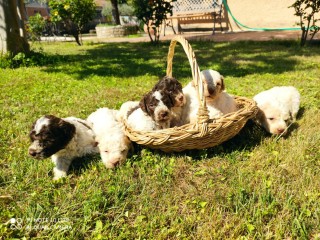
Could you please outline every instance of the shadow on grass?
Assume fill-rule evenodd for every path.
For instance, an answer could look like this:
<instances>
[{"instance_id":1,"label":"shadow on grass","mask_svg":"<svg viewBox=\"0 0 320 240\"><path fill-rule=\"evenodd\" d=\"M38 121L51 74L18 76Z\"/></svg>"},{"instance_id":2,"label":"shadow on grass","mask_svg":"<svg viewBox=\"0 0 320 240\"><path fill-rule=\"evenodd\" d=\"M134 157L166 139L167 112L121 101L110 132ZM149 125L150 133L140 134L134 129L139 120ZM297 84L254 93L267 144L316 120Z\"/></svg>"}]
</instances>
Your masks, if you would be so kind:
<instances>
[{"instance_id":1,"label":"shadow on grass","mask_svg":"<svg viewBox=\"0 0 320 240\"><path fill-rule=\"evenodd\" d=\"M99 161L101 161L99 154L95 154L97 155L90 155L83 157L74 159L70 166L69 171L68 169L68 174L72 173L73 174L76 176L80 176L85 171L88 169L90 169L92 165L96 165Z\"/></svg>"},{"instance_id":2,"label":"shadow on grass","mask_svg":"<svg viewBox=\"0 0 320 240\"><path fill-rule=\"evenodd\" d=\"M214 147L202 150L193 150L185 151L184 154L191 157L195 160L201 160L205 158L211 158L215 156L223 154L228 154L237 151L241 151L245 150L247 151L251 151L260 144L262 140L270 135L264 131L261 127L256 124L251 120L249 120L236 136Z\"/></svg>"},{"instance_id":3,"label":"shadow on grass","mask_svg":"<svg viewBox=\"0 0 320 240\"><path fill-rule=\"evenodd\" d=\"M298 63L294 56L309 55L318 55L320 51L317 47L300 48L296 41L276 41L262 42L245 41L241 42L218 43L212 42L190 42L195 52L196 58L201 69L211 68L213 67L222 73L228 76L243 77L249 74L257 74L262 73L279 74L284 72L293 71ZM161 42L157 47L148 43L115 43L95 44L91 47L84 50L84 54L78 55L64 55L54 68L47 68L43 71L52 72L63 72L67 74L74 75L77 79L82 80L93 75L104 77L112 76L117 77L133 77L147 75L153 75L161 77L165 75L169 42ZM179 43L175 49L175 53L173 61L173 75L178 78L191 78L191 70L186 55Z\"/></svg>"}]
</instances>

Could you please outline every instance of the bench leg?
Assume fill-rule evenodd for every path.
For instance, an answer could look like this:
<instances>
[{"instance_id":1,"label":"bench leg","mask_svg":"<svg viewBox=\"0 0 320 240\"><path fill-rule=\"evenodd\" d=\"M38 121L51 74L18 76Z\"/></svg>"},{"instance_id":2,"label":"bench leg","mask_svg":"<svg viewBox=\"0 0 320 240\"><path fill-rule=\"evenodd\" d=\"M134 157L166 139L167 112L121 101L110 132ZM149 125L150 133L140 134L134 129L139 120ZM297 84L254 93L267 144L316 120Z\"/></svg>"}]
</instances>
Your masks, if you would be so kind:
<instances>
[{"instance_id":1,"label":"bench leg","mask_svg":"<svg viewBox=\"0 0 320 240\"><path fill-rule=\"evenodd\" d=\"M222 24L222 10L219 11L219 17L220 27L221 33L223 31Z\"/></svg>"},{"instance_id":2,"label":"bench leg","mask_svg":"<svg viewBox=\"0 0 320 240\"><path fill-rule=\"evenodd\" d=\"M215 33L215 28L216 30L215 26L217 18L217 14L218 16L220 27L221 32L223 31L222 24L222 11L219 11L219 13L212 13L213 15L213 30L212 35L216 34Z\"/></svg>"},{"instance_id":3,"label":"bench leg","mask_svg":"<svg viewBox=\"0 0 320 240\"><path fill-rule=\"evenodd\" d=\"M178 23L178 32L179 34L183 34L183 30L180 24L179 19L177 19Z\"/></svg>"},{"instance_id":4,"label":"bench leg","mask_svg":"<svg viewBox=\"0 0 320 240\"><path fill-rule=\"evenodd\" d=\"M164 37L165 35L165 31L166 27L171 27L175 35L176 35L176 32L173 25L172 20L168 20L168 23L165 19L164 21Z\"/></svg>"},{"instance_id":5,"label":"bench leg","mask_svg":"<svg viewBox=\"0 0 320 240\"><path fill-rule=\"evenodd\" d=\"M216 34L215 33L215 29L216 19L216 14L215 13L211 13L213 14L213 30L212 35Z\"/></svg>"}]
</instances>

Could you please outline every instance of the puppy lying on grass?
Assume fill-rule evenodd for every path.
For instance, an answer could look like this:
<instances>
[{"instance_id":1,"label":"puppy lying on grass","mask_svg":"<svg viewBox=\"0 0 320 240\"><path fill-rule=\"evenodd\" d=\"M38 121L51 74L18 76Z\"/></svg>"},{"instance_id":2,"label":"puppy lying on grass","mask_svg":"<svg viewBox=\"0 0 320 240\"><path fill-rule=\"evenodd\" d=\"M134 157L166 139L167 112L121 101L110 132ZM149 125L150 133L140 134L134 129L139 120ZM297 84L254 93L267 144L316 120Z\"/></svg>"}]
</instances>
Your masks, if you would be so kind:
<instances>
[{"instance_id":1,"label":"puppy lying on grass","mask_svg":"<svg viewBox=\"0 0 320 240\"><path fill-rule=\"evenodd\" d=\"M34 122L29 135L32 142L28 150L30 156L37 159L44 159L50 157L55 165L53 171L55 180L66 176L71 163L75 158L84 156L88 154L98 153L97 143L95 139L95 135L88 122L84 120L75 117L61 118L51 115L45 115Z\"/></svg>"},{"instance_id":2,"label":"puppy lying on grass","mask_svg":"<svg viewBox=\"0 0 320 240\"><path fill-rule=\"evenodd\" d=\"M255 119L257 123L266 129L269 133L277 135L286 135L289 125L295 121L296 121L296 117L299 110L300 102L300 94L297 89L292 86L286 86L278 87L278 86L262 92L258 94L253 98L256 102L259 109Z\"/></svg>"},{"instance_id":3,"label":"puppy lying on grass","mask_svg":"<svg viewBox=\"0 0 320 240\"><path fill-rule=\"evenodd\" d=\"M133 148L131 142L127 137L124 132L124 127L123 123L116 120L116 116L119 111L111 109L105 108L100 108L88 116L87 121L90 123L95 134L102 161L107 168L114 168L118 164L122 163L126 160L129 150Z\"/></svg>"}]
</instances>

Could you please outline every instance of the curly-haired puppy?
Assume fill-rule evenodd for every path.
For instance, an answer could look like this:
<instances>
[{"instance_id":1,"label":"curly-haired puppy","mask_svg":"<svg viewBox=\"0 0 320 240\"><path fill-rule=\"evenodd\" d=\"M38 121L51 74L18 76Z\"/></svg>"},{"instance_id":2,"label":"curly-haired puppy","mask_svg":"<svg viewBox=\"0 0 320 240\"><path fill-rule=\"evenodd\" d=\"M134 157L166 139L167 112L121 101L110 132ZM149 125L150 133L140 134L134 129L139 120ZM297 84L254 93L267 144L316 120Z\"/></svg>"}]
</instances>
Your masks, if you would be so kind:
<instances>
[{"instance_id":1,"label":"curly-haired puppy","mask_svg":"<svg viewBox=\"0 0 320 240\"><path fill-rule=\"evenodd\" d=\"M255 119L257 123L264 127L269 133L277 135L284 135L287 133L288 125L296 120L296 117L299 110L300 100L300 94L297 89L292 86L286 86L278 87L278 86L262 92L258 94L253 98L256 102L259 109Z\"/></svg>"},{"instance_id":2,"label":"curly-haired puppy","mask_svg":"<svg viewBox=\"0 0 320 240\"><path fill-rule=\"evenodd\" d=\"M119 110L116 115L117 121L124 122L122 121L127 120L129 115L135 110L139 108L139 101L127 101L122 104Z\"/></svg>"},{"instance_id":3,"label":"curly-haired puppy","mask_svg":"<svg viewBox=\"0 0 320 240\"><path fill-rule=\"evenodd\" d=\"M151 91L144 95L139 103L139 107L132 109L130 113L128 113L128 117L127 122L129 126L135 130L140 131L146 131L164 129L170 127L171 117L171 109L173 106L172 102L168 93L161 91Z\"/></svg>"},{"instance_id":4,"label":"curly-haired puppy","mask_svg":"<svg viewBox=\"0 0 320 240\"><path fill-rule=\"evenodd\" d=\"M51 115L45 115L34 122L31 131L29 135L32 142L28 150L29 155L37 159L44 159L51 156L51 158L55 165L53 170L54 174L54 180L65 177L72 161L77 157L81 157L85 155L98 152L97 144L94 132L86 121L75 117L61 118Z\"/></svg>"},{"instance_id":5,"label":"curly-haired puppy","mask_svg":"<svg viewBox=\"0 0 320 240\"><path fill-rule=\"evenodd\" d=\"M226 114L237 111L237 105L233 97L223 90L225 90L224 78L219 72L212 70L205 70L201 72L201 74L204 81L204 94L206 98L206 102L208 107L209 113L210 118L213 119L221 117Z\"/></svg>"},{"instance_id":6,"label":"curly-haired puppy","mask_svg":"<svg viewBox=\"0 0 320 240\"><path fill-rule=\"evenodd\" d=\"M172 102L173 106L171 109L172 116L171 123L171 127L175 126L179 126L182 125L181 119L182 109L182 108L186 102L186 99L183 93L181 83L176 79L172 77L165 76L160 80L155 85L152 90L153 91L159 90L160 91L168 93Z\"/></svg>"},{"instance_id":7,"label":"curly-haired puppy","mask_svg":"<svg viewBox=\"0 0 320 240\"><path fill-rule=\"evenodd\" d=\"M100 108L88 116L87 120L92 126L92 128L96 136L96 140L98 141L98 146L100 153L101 158L104 164L108 168L114 168L117 164L122 163L126 160L128 152L132 147L131 141L127 137L124 132L124 127L123 123L116 120L116 116L119 111L106 108Z\"/></svg>"},{"instance_id":8,"label":"curly-haired puppy","mask_svg":"<svg viewBox=\"0 0 320 240\"><path fill-rule=\"evenodd\" d=\"M228 113L232 112L237 111L237 105L233 97L223 90L225 90L224 78L219 72L212 70L205 70L201 72L201 79L203 83L204 90L204 94L209 114L209 119L216 119ZM200 103L198 98L197 91L192 80L187 86L182 89L186 97L187 101L186 105L183 110L183 118L186 123L195 123L197 120L197 114Z\"/></svg>"}]
</instances>

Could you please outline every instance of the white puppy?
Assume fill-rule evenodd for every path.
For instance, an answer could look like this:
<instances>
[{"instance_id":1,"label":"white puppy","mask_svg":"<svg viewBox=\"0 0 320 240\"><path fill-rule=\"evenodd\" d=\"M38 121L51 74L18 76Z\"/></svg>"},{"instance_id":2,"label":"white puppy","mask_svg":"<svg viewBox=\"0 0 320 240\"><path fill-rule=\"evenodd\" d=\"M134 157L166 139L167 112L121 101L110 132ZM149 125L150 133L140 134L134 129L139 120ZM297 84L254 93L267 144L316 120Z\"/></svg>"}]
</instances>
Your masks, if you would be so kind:
<instances>
[{"instance_id":1,"label":"white puppy","mask_svg":"<svg viewBox=\"0 0 320 240\"><path fill-rule=\"evenodd\" d=\"M67 172L71 163L75 158L84 156L85 155L98 152L97 143L95 139L95 135L88 122L84 120L75 117L61 118L51 115L46 115L35 121L29 135L32 142L28 150L31 156L37 159L44 159L51 156L52 160L56 166L53 170L54 174L54 180L67 176Z\"/></svg>"},{"instance_id":2,"label":"white puppy","mask_svg":"<svg viewBox=\"0 0 320 240\"><path fill-rule=\"evenodd\" d=\"M215 119L219 118L228 113L237 111L237 105L233 97L224 91L225 90L224 79L222 75L218 72L213 70L205 70L201 72L201 78L203 83L204 89L204 94L209 114L209 119ZM197 94L197 90L195 87L193 82L190 82L187 86L183 88L183 92L186 98L186 104L183 110L183 118L186 123L195 123L197 120L197 113L200 103Z\"/></svg>"},{"instance_id":3,"label":"white puppy","mask_svg":"<svg viewBox=\"0 0 320 240\"><path fill-rule=\"evenodd\" d=\"M124 127L123 123L116 120L116 116L119 111L106 108L101 108L89 115L88 119L86 120L90 123L95 134L102 161L107 168L113 168L119 163L123 163L127 157L128 152L132 146L130 141L124 132Z\"/></svg>"},{"instance_id":4,"label":"white puppy","mask_svg":"<svg viewBox=\"0 0 320 240\"><path fill-rule=\"evenodd\" d=\"M300 101L300 95L297 89L292 86L283 86L281 87L274 87L268 90L262 92L258 94L253 98L256 102L259 108L259 112L256 116L257 123L264 127L269 133L277 135L285 135L287 132L288 124L295 121L299 109Z\"/></svg>"}]
</instances>

